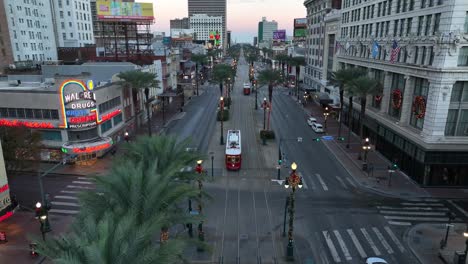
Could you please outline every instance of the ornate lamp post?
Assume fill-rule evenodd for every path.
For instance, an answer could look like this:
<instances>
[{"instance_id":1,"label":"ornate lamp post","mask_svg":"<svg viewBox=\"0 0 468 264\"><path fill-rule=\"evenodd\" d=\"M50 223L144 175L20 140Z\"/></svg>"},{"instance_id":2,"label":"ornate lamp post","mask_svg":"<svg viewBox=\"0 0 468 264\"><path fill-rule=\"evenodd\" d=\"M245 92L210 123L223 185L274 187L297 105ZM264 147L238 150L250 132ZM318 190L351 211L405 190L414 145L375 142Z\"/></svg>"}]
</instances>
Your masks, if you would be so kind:
<instances>
[{"instance_id":1,"label":"ornate lamp post","mask_svg":"<svg viewBox=\"0 0 468 264\"><path fill-rule=\"evenodd\" d=\"M463 235L466 239L465 243L466 245L464 253L465 259L465 264L466 262L467 256L466 258L468 251L468 229L465 231L464 231Z\"/></svg>"},{"instance_id":2,"label":"ornate lamp post","mask_svg":"<svg viewBox=\"0 0 468 264\"><path fill-rule=\"evenodd\" d=\"M227 107L229 108L227 109L230 109L230 105L231 99L230 95L231 89L231 79L232 78L228 77L227 82L227 86L228 86L226 90L227 95L229 103Z\"/></svg>"},{"instance_id":3,"label":"ornate lamp post","mask_svg":"<svg viewBox=\"0 0 468 264\"><path fill-rule=\"evenodd\" d=\"M224 99L221 95L220 100L220 119L221 123L220 124L221 130L220 141L220 145L223 145L224 143L223 128L224 112Z\"/></svg>"},{"instance_id":4,"label":"ornate lamp post","mask_svg":"<svg viewBox=\"0 0 468 264\"><path fill-rule=\"evenodd\" d=\"M287 188L291 187L292 191L289 197L289 222L288 237L287 254L287 258L292 259L294 258L294 241L293 237L294 217L295 196L295 192L297 187L302 188L302 178L296 173L297 165L294 161L291 165L292 172L287 178L284 185L286 189Z\"/></svg>"},{"instance_id":5,"label":"ornate lamp post","mask_svg":"<svg viewBox=\"0 0 468 264\"><path fill-rule=\"evenodd\" d=\"M255 80L253 80L253 86L255 89L255 110L259 109L258 108L258 104L257 102L258 98L258 92L257 81Z\"/></svg>"},{"instance_id":6,"label":"ornate lamp post","mask_svg":"<svg viewBox=\"0 0 468 264\"><path fill-rule=\"evenodd\" d=\"M362 147L362 148L364 152L364 163L368 162L367 161L367 155L370 150L371 150L370 141L369 143L369 138L367 137L366 136L365 141Z\"/></svg>"},{"instance_id":7,"label":"ornate lamp post","mask_svg":"<svg viewBox=\"0 0 468 264\"><path fill-rule=\"evenodd\" d=\"M199 199L198 205L198 209L200 216L202 213L202 186L203 188L202 178L203 168L201 164L202 164L203 160L198 160L196 165L195 170L199 175L199 178L198 176L197 180L199 191L198 197ZM200 241L204 241L203 222L201 220L198 226L198 237ZM197 249L198 251L202 251L203 249L199 247Z\"/></svg>"},{"instance_id":8,"label":"ornate lamp post","mask_svg":"<svg viewBox=\"0 0 468 264\"><path fill-rule=\"evenodd\" d=\"M35 210L36 214L36 219L38 219L40 223L40 229L42 236L43 240L45 240L45 233L49 232L52 230L51 229L48 217L48 211L47 204L44 208L43 205L40 203L42 202L37 202L35 206L36 206Z\"/></svg>"},{"instance_id":9,"label":"ornate lamp post","mask_svg":"<svg viewBox=\"0 0 468 264\"><path fill-rule=\"evenodd\" d=\"M327 132L327 120L329 115L329 111L328 107L325 107L325 110L323 114L324 116L324 120L325 132Z\"/></svg>"},{"instance_id":10,"label":"ornate lamp post","mask_svg":"<svg viewBox=\"0 0 468 264\"><path fill-rule=\"evenodd\" d=\"M268 103L266 98L263 99L262 107L264 110L263 126L263 130L267 129L266 128L266 111L268 107Z\"/></svg>"}]
</instances>

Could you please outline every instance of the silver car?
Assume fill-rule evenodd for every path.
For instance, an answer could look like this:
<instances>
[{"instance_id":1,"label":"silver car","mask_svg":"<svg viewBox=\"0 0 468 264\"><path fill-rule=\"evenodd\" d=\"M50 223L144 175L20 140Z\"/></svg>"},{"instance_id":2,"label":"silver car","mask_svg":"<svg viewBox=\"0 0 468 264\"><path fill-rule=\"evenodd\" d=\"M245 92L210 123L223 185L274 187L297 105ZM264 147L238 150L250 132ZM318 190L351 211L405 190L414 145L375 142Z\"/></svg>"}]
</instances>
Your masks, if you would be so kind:
<instances>
[{"instance_id":1,"label":"silver car","mask_svg":"<svg viewBox=\"0 0 468 264\"><path fill-rule=\"evenodd\" d=\"M311 127L312 127L312 130L316 133L324 133L324 130L322 125L318 123L313 123Z\"/></svg>"}]
</instances>

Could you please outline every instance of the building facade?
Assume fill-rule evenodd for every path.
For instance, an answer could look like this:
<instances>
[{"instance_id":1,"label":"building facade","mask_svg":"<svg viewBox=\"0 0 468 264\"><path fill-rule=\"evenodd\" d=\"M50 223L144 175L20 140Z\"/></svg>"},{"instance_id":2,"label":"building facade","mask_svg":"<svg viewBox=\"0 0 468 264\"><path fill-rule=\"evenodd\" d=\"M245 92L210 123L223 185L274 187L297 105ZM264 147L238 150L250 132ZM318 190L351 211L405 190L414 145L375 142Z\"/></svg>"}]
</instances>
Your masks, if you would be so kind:
<instances>
[{"instance_id":1,"label":"building facade","mask_svg":"<svg viewBox=\"0 0 468 264\"><path fill-rule=\"evenodd\" d=\"M49 1L43 0L25 0L21 1L13 0L2 1L6 16L0 20L0 27L9 33L9 40L11 47L14 62L31 61L34 63L38 63L42 61L53 61L57 60L57 50L54 32L54 27L52 19L52 9ZM7 48L4 53L7 54Z\"/></svg>"},{"instance_id":2,"label":"building facade","mask_svg":"<svg viewBox=\"0 0 468 264\"><path fill-rule=\"evenodd\" d=\"M332 9L341 9L341 0L308 0L303 3L307 10L307 31L305 44L306 48L306 62L304 84L311 89L319 91L324 89L323 88L327 84L322 80L326 80L326 76L323 76L324 56L325 46L326 30L324 18Z\"/></svg>"},{"instance_id":3,"label":"building facade","mask_svg":"<svg viewBox=\"0 0 468 264\"><path fill-rule=\"evenodd\" d=\"M222 34L223 44L223 50L226 46L226 34L227 30L226 29L227 15L226 11L227 1L225 0L188 0L188 18L196 14L205 14L209 16L222 17L222 28L223 36Z\"/></svg>"},{"instance_id":4,"label":"building facade","mask_svg":"<svg viewBox=\"0 0 468 264\"><path fill-rule=\"evenodd\" d=\"M195 14L189 17L190 24L190 28L194 31L195 40L209 41L213 35L213 32L217 32L221 36L220 43L224 42L223 35L224 37L223 24L223 20L221 16L209 16L205 14Z\"/></svg>"},{"instance_id":5,"label":"building facade","mask_svg":"<svg viewBox=\"0 0 468 264\"><path fill-rule=\"evenodd\" d=\"M324 20L325 28L324 39L323 62L322 72L321 77L323 78L319 80L320 85L320 92L326 94L332 100L334 105L339 105L339 91L338 87L334 86L331 81L333 72L337 70L338 66L337 57L337 50L336 48L337 38L339 35L340 22L341 16L341 10L332 9L329 13L325 15Z\"/></svg>"},{"instance_id":6,"label":"building facade","mask_svg":"<svg viewBox=\"0 0 468 264\"><path fill-rule=\"evenodd\" d=\"M90 0L58 0L54 1L50 1L54 4L52 6L53 18L55 29L56 42L58 47L83 47L87 45L91 45L95 43L94 39L93 28L92 15L91 11Z\"/></svg>"},{"instance_id":7,"label":"building facade","mask_svg":"<svg viewBox=\"0 0 468 264\"><path fill-rule=\"evenodd\" d=\"M359 67L367 70L370 76L381 83L383 89L377 96L369 96L366 118L364 122L365 136L369 136L376 149L389 159L396 161L401 170L423 186L468 186L468 12L468 2L464 0L395 0L375 1L345 0L342 7L338 57L339 68ZM361 119L358 112L354 112L350 117L344 112L344 119L351 120L353 130L357 131ZM354 103L355 110L359 111L359 105Z\"/></svg>"},{"instance_id":8,"label":"building facade","mask_svg":"<svg viewBox=\"0 0 468 264\"><path fill-rule=\"evenodd\" d=\"M8 28L8 22L7 20L8 18L6 14L7 10L4 4L0 4L0 74L4 73L6 67L7 67L14 62L13 58L13 54L10 36Z\"/></svg>"},{"instance_id":9,"label":"building facade","mask_svg":"<svg viewBox=\"0 0 468 264\"><path fill-rule=\"evenodd\" d=\"M171 19L170 22L170 29L190 29L190 23L189 18L185 17L181 19Z\"/></svg>"},{"instance_id":10,"label":"building facade","mask_svg":"<svg viewBox=\"0 0 468 264\"><path fill-rule=\"evenodd\" d=\"M267 21L266 17L262 17L262 22L261 20L258 24L258 39L259 47L271 47L273 39L273 32L277 30L278 30L278 24L275 20L271 21Z\"/></svg>"}]
</instances>

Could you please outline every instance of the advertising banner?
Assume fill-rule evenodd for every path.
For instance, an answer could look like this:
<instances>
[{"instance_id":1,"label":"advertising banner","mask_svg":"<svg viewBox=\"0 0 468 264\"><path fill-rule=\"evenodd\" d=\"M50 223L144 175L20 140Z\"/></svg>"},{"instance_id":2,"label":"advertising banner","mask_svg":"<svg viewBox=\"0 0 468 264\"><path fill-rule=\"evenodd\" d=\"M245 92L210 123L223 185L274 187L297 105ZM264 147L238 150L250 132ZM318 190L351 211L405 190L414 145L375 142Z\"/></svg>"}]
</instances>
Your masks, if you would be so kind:
<instances>
[{"instance_id":1,"label":"advertising banner","mask_svg":"<svg viewBox=\"0 0 468 264\"><path fill-rule=\"evenodd\" d=\"M273 31L273 40L275 41L279 41L284 42L286 39L286 30L275 30L277 31Z\"/></svg>"},{"instance_id":2,"label":"advertising banner","mask_svg":"<svg viewBox=\"0 0 468 264\"><path fill-rule=\"evenodd\" d=\"M153 3L142 3L126 2L110 0L97 0L96 2L97 16L98 20L126 21L133 20L154 20L153 7Z\"/></svg>"},{"instance_id":3,"label":"advertising banner","mask_svg":"<svg viewBox=\"0 0 468 264\"><path fill-rule=\"evenodd\" d=\"M306 29L304 28L295 28L294 31L294 38L305 38L306 36Z\"/></svg>"},{"instance_id":4,"label":"advertising banner","mask_svg":"<svg viewBox=\"0 0 468 264\"><path fill-rule=\"evenodd\" d=\"M167 46L170 46L171 44L171 37L163 37L163 44Z\"/></svg>"},{"instance_id":5,"label":"advertising banner","mask_svg":"<svg viewBox=\"0 0 468 264\"><path fill-rule=\"evenodd\" d=\"M307 18L297 18L295 19L294 20L294 27L304 27L304 29L307 25Z\"/></svg>"}]
</instances>

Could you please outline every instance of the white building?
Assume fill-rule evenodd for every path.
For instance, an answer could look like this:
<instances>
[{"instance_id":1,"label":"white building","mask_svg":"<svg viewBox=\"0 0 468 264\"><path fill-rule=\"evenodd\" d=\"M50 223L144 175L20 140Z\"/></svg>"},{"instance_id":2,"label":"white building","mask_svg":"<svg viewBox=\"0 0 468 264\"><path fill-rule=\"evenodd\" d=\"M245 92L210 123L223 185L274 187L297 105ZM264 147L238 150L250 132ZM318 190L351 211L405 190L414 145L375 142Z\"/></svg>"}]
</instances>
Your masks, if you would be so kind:
<instances>
[{"instance_id":1,"label":"white building","mask_svg":"<svg viewBox=\"0 0 468 264\"><path fill-rule=\"evenodd\" d=\"M57 53L52 16L50 1L46 0L3 0L6 17L6 21L8 25L0 25L5 31L8 27L9 32L12 52L14 61L32 61L36 62L45 61L53 61L57 60Z\"/></svg>"},{"instance_id":2,"label":"white building","mask_svg":"<svg viewBox=\"0 0 468 264\"><path fill-rule=\"evenodd\" d=\"M90 0L54 0L52 8L53 8L55 30L57 46L62 47L82 47L86 45L95 43L94 38L92 24L92 18L90 4Z\"/></svg>"},{"instance_id":3,"label":"white building","mask_svg":"<svg viewBox=\"0 0 468 264\"><path fill-rule=\"evenodd\" d=\"M223 20L222 16L209 16L205 14L194 14L189 17L190 28L193 30L196 40L202 40L207 41L215 39L210 39L210 33L217 32L220 37L219 41L223 44L223 38L224 34L223 29Z\"/></svg>"},{"instance_id":4,"label":"white building","mask_svg":"<svg viewBox=\"0 0 468 264\"><path fill-rule=\"evenodd\" d=\"M273 39L273 32L277 30L278 30L278 24L275 20L271 21L266 21L266 17L262 17L262 21L259 22L258 27L258 40L259 46L260 48L265 47L271 47L271 46Z\"/></svg>"},{"instance_id":5,"label":"white building","mask_svg":"<svg viewBox=\"0 0 468 264\"><path fill-rule=\"evenodd\" d=\"M377 96L369 96L365 125L365 135L370 137L376 149L391 160L395 159L400 168L418 183L427 186L468 186L468 0L398 0L376 1L344 0L342 7L338 60L340 68L359 67L368 70L370 76L381 82L384 90ZM359 124L359 112L352 113L353 123ZM401 50L396 57L392 55L395 44ZM359 110L359 99L355 99L353 108ZM357 131L357 126L353 125L353 130Z\"/></svg>"}]
</instances>

